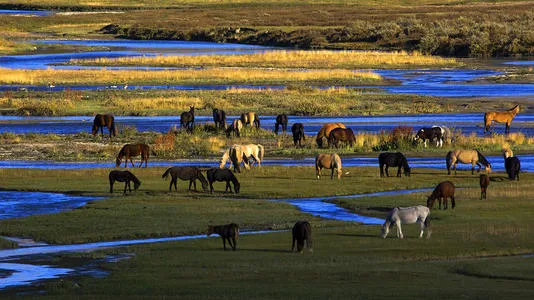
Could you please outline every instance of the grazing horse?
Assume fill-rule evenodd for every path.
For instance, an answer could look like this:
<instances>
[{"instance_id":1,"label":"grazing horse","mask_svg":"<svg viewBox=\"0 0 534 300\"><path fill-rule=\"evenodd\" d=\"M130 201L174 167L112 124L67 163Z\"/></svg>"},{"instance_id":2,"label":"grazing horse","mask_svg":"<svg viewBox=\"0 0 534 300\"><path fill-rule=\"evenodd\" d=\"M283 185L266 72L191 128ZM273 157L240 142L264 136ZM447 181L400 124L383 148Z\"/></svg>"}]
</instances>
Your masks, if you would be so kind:
<instances>
[{"instance_id":1,"label":"grazing horse","mask_svg":"<svg viewBox=\"0 0 534 300\"><path fill-rule=\"evenodd\" d=\"M277 136L278 134L279 128L281 125L282 129L282 133L284 133L287 131L288 117L286 114L281 114L276 117L275 129L274 131Z\"/></svg>"},{"instance_id":2,"label":"grazing horse","mask_svg":"<svg viewBox=\"0 0 534 300\"><path fill-rule=\"evenodd\" d=\"M119 167L122 161L123 157L125 157L125 167L126 169L128 160L130 160L132 167L135 167L133 161L132 157L136 156L141 155L141 161L138 167L142 167L143 161L145 162L145 167L147 167L149 157L150 147L145 144L125 144L122 148L116 158L116 167Z\"/></svg>"},{"instance_id":3,"label":"grazing horse","mask_svg":"<svg viewBox=\"0 0 534 300\"><path fill-rule=\"evenodd\" d=\"M239 234L239 227L236 223L232 223L230 224L215 226L208 226L208 230L207 234L208 238L211 234L216 234L220 235L223 241L223 246L225 252L226 250L226 239L231 247L234 252L236 249L236 242L238 238ZM233 240L233 245L232 243Z\"/></svg>"},{"instance_id":4,"label":"grazing horse","mask_svg":"<svg viewBox=\"0 0 534 300\"><path fill-rule=\"evenodd\" d=\"M116 136L117 132L115 125L114 118L114 116L110 114L97 114L94 119L92 129L92 134L95 136L100 128L101 134L103 137L103 128L108 127L110 139L112 136Z\"/></svg>"},{"instance_id":5,"label":"grazing horse","mask_svg":"<svg viewBox=\"0 0 534 300\"><path fill-rule=\"evenodd\" d=\"M295 241L297 245L297 252L302 253L303 251L305 241L306 245L310 252L313 252L312 245L312 231L310 223L307 221L297 221L292 229L292 247L291 251L294 251L295 245Z\"/></svg>"},{"instance_id":6,"label":"grazing horse","mask_svg":"<svg viewBox=\"0 0 534 300\"><path fill-rule=\"evenodd\" d=\"M489 174L491 171L491 165L483 155L477 150L454 150L448 152L446 156L446 163L447 167L448 175L450 175L450 170L452 165L456 175L457 164L460 162L466 164L472 164L472 174L474 174L475 165L479 166L477 171L478 173L483 165Z\"/></svg>"},{"instance_id":7,"label":"grazing horse","mask_svg":"<svg viewBox=\"0 0 534 300\"><path fill-rule=\"evenodd\" d=\"M510 180L515 180L519 181L520 166L520 162L519 158L515 157L509 157L505 159L505 168L507 173Z\"/></svg>"},{"instance_id":8,"label":"grazing horse","mask_svg":"<svg viewBox=\"0 0 534 300\"><path fill-rule=\"evenodd\" d=\"M433 126L435 127L429 127L421 128L417 133L414 138L414 142L418 142L416 141L421 140L424 142L424 146L426 149L427 145L427 140L430 141L436 140L436 147L442 147L443 145L443 140L445 132L444 128L437 126Z\"/></svg>"},{"instance_id":9,"label":"grazing horse","mask_svg":"<svg viewBox=\"0 0 534 300\"><path fill-rule=\"evenodd\" d=\"M125 194L127 193L126 192L127 187L131 193L131 187L130 182L133 181L134 183L134 192L138 189L141 184L141 182L134 174L129 171L122 171L114 170L109 173L110 193L113 193L113 186L115 182L116 181L121 182L125 182L124 193Z\"/></svg>"},{"instance_id":10,"label":"grazing horse","mask_svg":"<svg viewBox=\"0 0 534 300\"><path fill-rule=\"evenodd\" d=\"M250 168L250 166L254 164L254 161L258 163L258 166L261 167L261 162L264 156L264 147L260 144L249 144L241 145L235 144L228 148L224 153L221 159L220 164L220 168L224 168L228 159L234 166L234 172L236 168L239 173L239 166L242 161L244 161L246 170ZM250 162L250 157L255 160ZM237 166L236 165L237 161Z\"/></svg>"},{"instance_id":11,"label":"grazing horse","mask_svg":"<svg viewBox=\"0 0 534 300\"><path fill-rule=\"evenodd\" d=\"M338 179L339 180L342 174L342 163L340 158L338 154L334 153L335 154L320 154L316 156L315 163L316 173L317 179L320 179L320 173L322 168L331 169L331 179L333 179L334 173L334 169L337 169L338 177L337 175Z\"/></svg>"},{"instance_id":12,"label":"grazing horse","mask_svg":"<svg viewBox=\"0 0 534 300\"><path fill-rule=\"evenodd\" d=\"M339 142L343 142L348 143L351 148L356 141L353 131L349 128L334 128L330 133L328 137L328 142L330 147L335 146L337 149L339 146Z\"/></svg>"},{"instance_id":13,"label":"grazing horse","mask_svg":"<svg viewBox=\"0 0 534 300\"><path fill-rule=\"evenodd\" d=\"M293 124L291 129L293 136L294 143L295 147L297 147L297 142L300 148L301 146L302 148L301 141L305 140L305 138L304 127L302 123L297 123Z\"/></svg>"},{"instance_id":14,"label":"grazing horse","mask_svg":"<svg viewBox=\"0 0 534 300\"><path fill-rule=\"evenodd\" d=\"M185 129L190 132L193 130L194 122L194 115L195 107L193 106L191 106L189 111L187 112L183 112L180 117L180 127Z\"/></svg>"},{"instance_id":15,"label":"grazing horse","mask_svg":"<svg viewBox=\"0 0 534 300\"><path fill-rule=\"evenodd\" d=\"M249 112L245 113L242 113L240 117L240 118L242 122L243 126L249 125L252 127L260 128L260 121L259 116L255 115L257 114L253 112Z\"/></svg>"},{"instance_id":16,"label":"grazing horse","mask_svg":"<svg viewBox=\"0 0 534 300\"><path fill-rule=\"evenodd\" d=\"M480 180L481 195L481 199L487 200L487 187L488 187L490 183L490 179L488 175L482 174L481 173L479 182Z\"/></svg>"},{"instance_id":17,"label":"grazing horse","mask_svg":"<svg viewBox=\"0 0 534 300\"><path fill-rule=\"evenodd\" d=\"M194 185L194 189L196 192L196 179L200 180L203 190L207 192L208 185L207 181L198 167L184 166L176 166L167 169L162 176L162 178L167 178L170 173L172 180L171 181L169 187L169 191L172 191L172 186L174 183L175 191L177 191L177 179L185 180L189 180L189 190L191 190L191 186Z\"/></svg>"},{"instance_id":18,"label":"grazing horse","mask_svg":"<svg viewBox=\"0 0 534 300\"><path fill-rule=\"evenodd\" d=\"M239 195L240 189L240 184L235 176L230 169L226 169L214 168L210 168L207 172L207 177L210 187L210 193L213 193L214 189L213 186L213 182L218 181L226 181L226 186L225 191L226 193L229 189L232 193L232 189L230 185L230 180L234 186L234 192Z\"/></svg>"},{"instance_id":19,"label":"grazing horse","mask_svg":"<svg viewBox=\"0 0 534 300\"><path fill-rule=\"evenodd\" d=\"M226 129L227 125L226 124L226 115L225 111L221 109L221 110L214 108L213 111L213 118L216 128Z\"/></svg>"},{"instance_id":20,"label":"grazing horse","mask_svg":"<svg viewBox=\"0 0 534 300\"><path fill-rule=\"evenodd\" d=\"M505 133L509 133L512 120L520 110L519 104L510 109L505 111L494 111L486 112L484 116L484 134L487 131L491 131L492 122L502 123L506 123Z\"/></svg>"},{"instance_id":21,"label":"grazing horse","mask_svg":"<svg viewBox=\"0 0 534 300\"><path fill-rule=\"evenodd\" d=\"M227 137L230 137L231 133L233 132L235 136L240 137L240 133L243 127L243 124L241 120L239 119L235 119L230 126L226 129L226 133Z\"/></svg>"},{"instance_id":22,"label":"grazing horse","mask_svg":"<svg viewBox=\"0 0 534 300\"><path fill-rule=\"evenodd\" d=\"M389 177L388 170L389 167L398 167L397 177L401 177L401 169L403 167L405 176L410 176L411 169L408 164L406 157L400 152L394 153L390 152L386 152L380 154L378 158L379 160L380 173L380 177L384 177L384 172L383 168L385 164L385 172L387 177Z\"/></svg>"},{"instance_id":23,"label":"grazing horse","mask_svg":"<svg viewBox=\"0 0 534 300\"><path fill-rule=\"evenodd\" d=\"M385 222L382 227L381 237L386 238L388 234L390 229L393 225L397 225L397 237L401 239L404 238L401 228L401 224L407 224L420 223L420 233L419 238L422 238L423 236L424 229L427 229L427 238L429 238L431 234L430 227L430 221L429 219L430 209L424 206L418 205L419 206L405 207L397 207L391 210L388 215Z\"/></svg>"},{"instance_id":24,"label":"grazing horse","mask_svg":"<svg viewBox=\"0 0 534 300\"><path fill-rule=\"evenodd\" d=\"M443 199L444 209L448 209L448 198L451 198L452 208L453 210L455 206L455 199L454 197L455 187L453 183L449 181L445 181L438 184L432 193L427 199L427 206L430 210L433 206L435 200L438 200L439 208L440 210L442 201Z\"/></svg>"},{"instance_id":25,"label":"grazing horse","mask_svg":"<svg viewBox=\"0 0 534 300\"><path fill-rule=\"evenodd\" d=\"M340 128L346 128L345 124L339 123L328 123L323 125L321 129L319 131L316 137L316 142L318 147L323 147L323 138L329 139L328 138L330 134L330 133L333 129Z\"/></svg>"}]
</instances>

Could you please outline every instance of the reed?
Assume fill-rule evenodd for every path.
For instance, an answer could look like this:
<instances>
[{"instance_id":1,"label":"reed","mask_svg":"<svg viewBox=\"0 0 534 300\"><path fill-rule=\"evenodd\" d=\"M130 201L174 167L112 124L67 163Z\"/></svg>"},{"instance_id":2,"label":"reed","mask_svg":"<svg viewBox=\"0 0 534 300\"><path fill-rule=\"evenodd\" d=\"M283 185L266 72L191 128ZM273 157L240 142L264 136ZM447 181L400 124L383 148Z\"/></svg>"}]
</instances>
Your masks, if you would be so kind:
<instances>
[{"instance_id":1,"label":"reed","mask_svg":"<svg viewBox=\"0 0 534 300\"><path fill-rule=\"evenodd\" d=\"M423 55L418 52L408 52L404 51L392 52L366 51L340 51L318 50L316 51L267 51L262 53L238 55L212 55L190 56L173 56L102 58L87 60L72 60L69 64L80 65L111 66L149 66L172 67L206 66L247 67L292 68L326 68L330 69L377 68L407 67L416 66L426 67L430 66L434 67L455 66L462 64L453 58L444 58L436 56Z\"/></svg>"}]
</instances>

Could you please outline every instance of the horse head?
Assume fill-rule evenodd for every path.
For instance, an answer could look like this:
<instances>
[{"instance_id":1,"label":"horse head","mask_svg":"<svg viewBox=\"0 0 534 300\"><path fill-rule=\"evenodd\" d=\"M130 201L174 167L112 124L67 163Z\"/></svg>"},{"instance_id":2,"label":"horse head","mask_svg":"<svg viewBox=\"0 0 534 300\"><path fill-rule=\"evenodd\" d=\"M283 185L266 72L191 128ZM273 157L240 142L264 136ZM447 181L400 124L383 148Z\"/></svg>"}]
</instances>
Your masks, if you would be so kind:
<instances>
[{"instance_id":1,"label":"horse head","mask_svg":"<svg viewBox=\"0 0 534 300\"><path fill-rule=\"evenodd\" d=\"M141 181L137 180L138 181L134 181L134 191L135 191L140 187L141 183Z\"/></svg>"},{"instance_id":2,"label":"horse head","mask_svg":"<svg viewBox=\"0 0 534 300\"><path fill-rule=\"evenodd\" d=\"M236 180L234 183L234 190L236 194L239 194L240 192L240 183Z\"/></svg>"},{"instance_id":3,"label":"horse head","mask_svg":"<svg viewBox=\"0 0 534 300\"><path fill-rule=\"evenodd\" d=\"M99 127L99 126L95 124L93 125L92 126L92 135L96 135L98 131Z\"/></svg>"},{"instance_id":4,"label":"horse head","mask_svg":"<svg viewBox=\"0 0 534 300\"><path fill-rule=\"evenodd\" d=\"M404 169L404 174L406 177L410 177L411 169L409 166L405 166Z\"/></svg>"},{"instance_id":5,"label":"horse head","mask_svg":"<svg viewBox=\"0 0 534 300\"><path fill-rule=\"evenodd\" d=\"M121 155L120 157L119 155L116 159L116 167L119 167L121 163L122 159Z\"/></svg>"}]
</instances>

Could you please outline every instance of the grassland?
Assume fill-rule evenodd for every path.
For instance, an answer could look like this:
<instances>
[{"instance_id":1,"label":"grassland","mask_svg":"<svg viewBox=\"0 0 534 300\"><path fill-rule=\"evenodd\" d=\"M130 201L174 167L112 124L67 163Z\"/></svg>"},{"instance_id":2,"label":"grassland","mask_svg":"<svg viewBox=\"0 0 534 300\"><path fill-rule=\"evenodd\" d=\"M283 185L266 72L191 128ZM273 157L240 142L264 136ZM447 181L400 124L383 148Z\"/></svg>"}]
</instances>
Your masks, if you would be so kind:
<instances>
[{"instance_id":1,"label":"grassland","mask_svg":"<svg viewBox=\"0 0 534 300\"><path fill-rule=\"evenodd\" d=\"M81 209L54 215L45 215L0 222L1 234L31 236L39 240L63 243L199 233L203 233L207 224L233 221L248 229L289 229L296 220L309 219L314 227L314 253L290 254L290 232L240 237L237 252L222 252L219 238L130 247L104 251L110 253L126 252L135 254L134 258L116 263L103 263L102 267L111 273L105 278L74 277L49 281L37 288L47 291L43 298L66 299L72 297L82 298L153 297L259 299L284 298L351 298L415 297L428 282L441 282L429 288L434 298L456 298L460 293L468 297L525 297L532 292L531 277L528 271L532 266L532 259L523 257L499 257L532 253L534 246L531 236L533 204L531 200L532 174L523 174L521 182L509 182L500 174L494 174L486 202L479 200L478 177L461 171L458 176L446 176L442 170L417 170L408 178L379 178L377 168L346 168L351 173L339 180L315 180L313 168L264 167L237 176L242 184L242 195L193 193L185 191L186 183L180 182L180 192L167 193L168 183L159 177L165 168L153 168L134 170L143 182L139 191L124 198L118 192L109 198L93 202ZM417 240L417 225L403 225L406 240L378 238L379 227L323 220L303 214L290 205L260 200L267 198L338 195L420 187L431 187L442 180L452 180L457 186L457 208L453 211L433 210L431 216L433 233L430 239ZM82 193L86 195L106 195L108 169L92 170L1 170L0 175L4 188ZM383 218L390 207L423 204L428 192L403 196L345 199L336 202L358 212ZM91 259L93 253L61 256ZM30 188L24 178L35 178ZM341 280L344 287L333 289ZM62 264L59 256L54 264Z\"/></svg>"}]
</instances>

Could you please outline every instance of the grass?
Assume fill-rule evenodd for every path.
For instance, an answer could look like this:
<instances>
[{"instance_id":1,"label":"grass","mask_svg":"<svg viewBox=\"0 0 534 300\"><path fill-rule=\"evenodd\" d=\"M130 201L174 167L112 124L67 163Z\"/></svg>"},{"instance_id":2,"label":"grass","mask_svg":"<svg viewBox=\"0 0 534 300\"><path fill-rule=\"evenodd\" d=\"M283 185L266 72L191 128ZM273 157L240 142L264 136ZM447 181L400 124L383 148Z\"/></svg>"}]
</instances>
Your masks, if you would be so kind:
<instances>
[{"instance_id":1,"label":"grass","mask_svg":"<svg viewBox=\"0 0 534 300\"><path fill-rule=\"evenodd\" d=\"M399 52L388 52L366 51L362 52L342 51L331 51L323 50L321 51L270 51L262 53L241 55L213 55L191 56L167 56L145 57L128 57L111 59L107 58L102 58L90 60L72 60L69 64L78 65L111 66L148 66L171 67L213 66L240 67L294 68L318 68L339 69L398 68L444 67L459 66L463 64L452 58L443 58L434 56L422 55L417 52L408 53L403 51Z\"/></svg>"},{"instance_id":2,"label":"grass","mask_svg":"<svg viewBox=\"0 0 534 300\"><path fill-rule=\"evenodd\" d=\"M21 70L1 69L0 83L5 84L40 85L79 85L83 84L98 85L156 84L163 85L167 84L186 85L199 85L222 84L226 85L237 84L276 84L299 83L333 85L383 84L382 77L376 73L368 72L356 72L338 69L328 70L309 70L305 71L293 70L240 69L225 69L181 70L147 71L127 70L123 71L109 70L104 69L98 70Z\"/></svg>"},{"instance_id":3,"label":"grass","mask_svg":"<svg viewBox=\"0 0 534 300\"><path fill-rule=\"evenodd\" d=\"M289 254L291 239L289 232L240 237L237 252L222 252L220 238L166 243L107 250L102 253L135 253L133 258L115 263L99 263L111 274L105 278L74 277L49 281L38 287L47 293L38 297L58 299L78 298L157 297L240 299L304 298L309 299L365 298L369 299L389 297L413 298L421 294L421 286L435 281L441 283L430 286L434 298L454 298L460 294L470 297L528 297L532 292L531 277L528 272L532 267L532 259L521 257L494 257L530 253L534 250L531 230L533 205L530 200L533 186L531 174L523 174L520 182L500 181L504 174L493 174L486 201L479 200L478 178L465 171L456 176L446 176L444 171L427 170L415 171L410 178L379 178L377 168L350 168L351 174L339 180L315 180L312 167L265 167L237 176L242 183L242 193L237 201L219 193L212 195L185 191L186 182L180 182L179 193L167 193L168 182L160 179L163 168L133 170L143 181L140 192L124 197L117 194L105 200L96 201L81 209L54 215L46 215L0 222L1 234L25 235L49 241L65 242L195 233L203 233L208 223L237 222L245 228L289 229L296 220L307 219L313 224L314 253ZM457 208L453 211L431 211L433 238L417 240L417 225L403 225L406 240L378 238L379 226L366 226L322 220L302 214L289 205L258 200L271 197L296 197L359 193L383 190L430 187L443 180L452 180L457 186ZM102 180L109 170L1 170L0 177L5 188L28 189L22 178L32 177L39 190L76 191L91 195L105 194L107 183ZM388 209L395 206L423 204L427 193L404 196L346 199L339 202L344 206L363 213L383 217ZM331 289L339 281L344 281L343 288Z\"/></svg>"}]
</instances>

